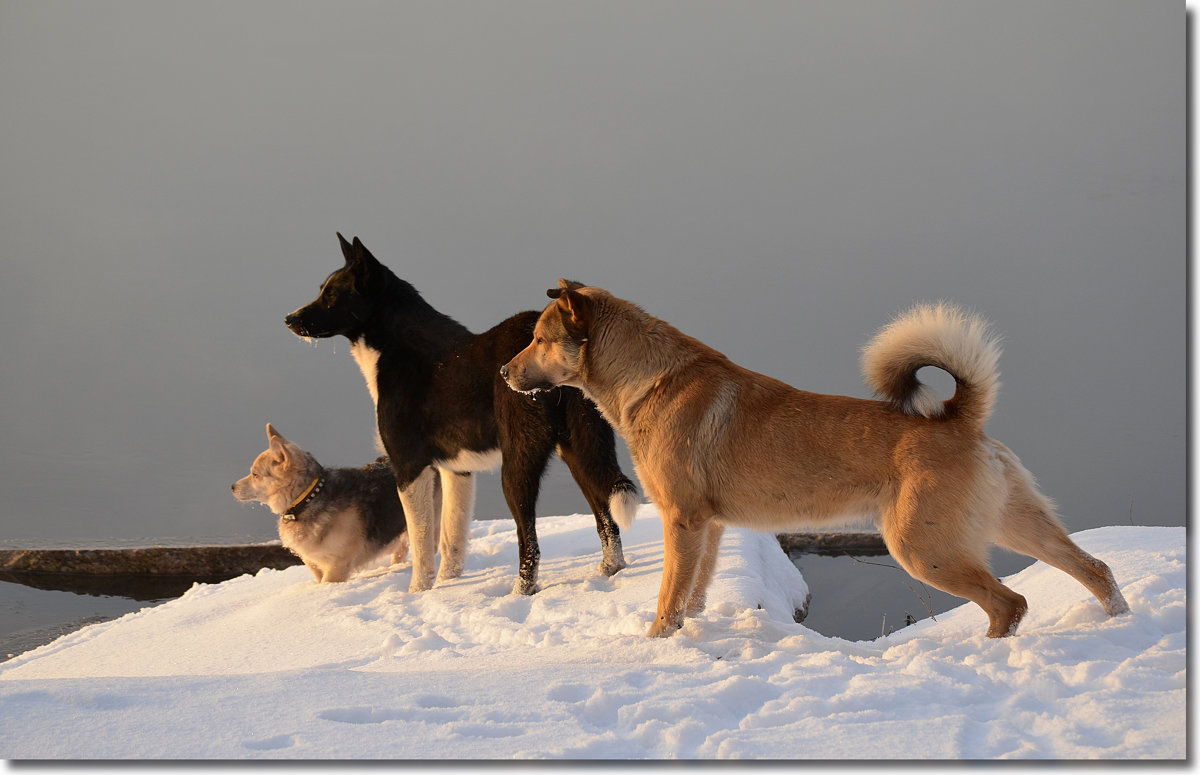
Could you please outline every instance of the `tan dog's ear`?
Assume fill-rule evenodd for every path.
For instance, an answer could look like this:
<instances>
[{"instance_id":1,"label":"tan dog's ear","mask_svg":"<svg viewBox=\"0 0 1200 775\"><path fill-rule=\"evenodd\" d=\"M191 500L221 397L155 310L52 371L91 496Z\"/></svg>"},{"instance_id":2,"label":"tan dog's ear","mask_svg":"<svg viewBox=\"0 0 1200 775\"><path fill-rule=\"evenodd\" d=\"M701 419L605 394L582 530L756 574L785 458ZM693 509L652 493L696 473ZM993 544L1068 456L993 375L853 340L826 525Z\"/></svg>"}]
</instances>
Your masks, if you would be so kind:
<instances>
[{"instance_id":1,"label":"tan dog's ear","mask_svg":"<svg viewBox=\"0 0 1200 775\"><path fill-rule=\"evenodd\" d=\"M572 280L568 280L564 278L559 280L559 287L548 289L546 293L549 298L554 299L558 299L564 291L571 290L577 290L586 286L582 283Z\"/></svg>"},{"instance_id":2,"label":"tan dog's ear","mask_svg":"<svg viewBox=\"0 0 1200 775\"><path fill-rule=\"evenodd\" d=\"M594 313L592 299L578 292L579 288L586 287L577 282L560 279L559 286L557 296L553 296L561 313L564 326L571 335L581 337L586 337L593 321Z\"/></svg>"}]
</instances>

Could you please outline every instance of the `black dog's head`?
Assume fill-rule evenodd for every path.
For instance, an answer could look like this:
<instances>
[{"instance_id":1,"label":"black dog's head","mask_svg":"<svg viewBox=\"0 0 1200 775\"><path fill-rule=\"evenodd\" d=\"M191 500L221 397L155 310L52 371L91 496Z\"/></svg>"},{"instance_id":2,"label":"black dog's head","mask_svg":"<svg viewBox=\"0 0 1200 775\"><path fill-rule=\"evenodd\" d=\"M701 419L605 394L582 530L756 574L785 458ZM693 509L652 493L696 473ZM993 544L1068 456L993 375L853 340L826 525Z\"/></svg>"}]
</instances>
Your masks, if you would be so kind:
<instances>
[{"instance_id":1,"label":"black dog's head","mask_svg":"<svg viewBox=\"0 0 1200 775\"><path fill-rule=\"evenodd\" d=\"M354 339L366 321L370 319L374 306L371 291L373 279L385 270L356 236L350 244L338 233L341 248L345 258L345 265L328 276L315 300L285 317L285 325L296 334L303 337L325 338L341 335Z\"/></svg>"}]
</instances>

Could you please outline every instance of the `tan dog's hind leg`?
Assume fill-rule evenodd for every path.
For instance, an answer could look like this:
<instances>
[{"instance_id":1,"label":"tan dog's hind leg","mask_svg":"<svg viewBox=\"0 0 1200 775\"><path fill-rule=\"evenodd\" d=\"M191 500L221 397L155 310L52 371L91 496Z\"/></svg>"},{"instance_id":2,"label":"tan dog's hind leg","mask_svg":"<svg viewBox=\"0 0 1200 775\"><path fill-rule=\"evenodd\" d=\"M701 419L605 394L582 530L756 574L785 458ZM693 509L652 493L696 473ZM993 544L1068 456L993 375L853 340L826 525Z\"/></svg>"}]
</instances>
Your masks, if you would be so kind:
<instances>
[{"instance_id":1,"label":"tan dog's hind leg","mask_svg":"<svg viewBox=\"0 0 1200 775\"><path fill-rule=\"evenodd\" d=\"M657 608L657 616L647 632L648 637L667 637L682 627L686 606L691 596L704 555L708 526L705 520L685 519L678 511L664 506L660 508L663 518L664 542L664 566Z\"/></svg>"},{"instance_id":2,"label":"tan dog's hind leg","mask_svg":"<svg viewBox=\"0 0 1200 775\"><path fill-rule=\"evenodd\" d=\"M471 518L474 510L475 490L475 476L471 474L462 475L448 470L439 470L442 497L440 546L441 558L436 584L459 577L463 570L466 559Z\"/></svg>"},{"instance_id":3,"label":"tan dog's hind leg","mask_svg":"<svg viewBox=\"0 0 1200 775\"><path fill-rule=\"evenodd\" d=\"M1004 460L1009 491L1008 501L1002 513L995 540L999 545L1042 561L1069 574L1095 595L1109 616L1127 613L1130 609L1107 565L1079 548L1069 537L1056 516L1051 502L1037 491L1027 471L1014 458Z\"/></svg>"},{"instance_id":4,"label":"tan dog's hind leg","mask_svg":"<svg viewBox=\"0 0 1200 775\"><path fill-rule=\"evenodd\" d=\"M719 550L720 541L726 526L714 520L708 524L705 540L703 554L691 594L686 605L685 617L694 617L700 614L705 608L707 595L707 590L713 574Z\"/></svg>"},{"instance_id":5,"label":"tan dog's hind leg","mask_svg":"<svg viewBox=\"0 0 1200 775\"><path fill-rule=\"evenodd\" d=\"M992 574L985 558L986 546L980 546L967 537L971 530L964 522L968 518L958 505L946 499L936 500L908 492L901 494L896 506L883 520L882 533L890 554L912 576L950 594L965 598L979 605L989 617L987 636L993 638L1013 635L1027 610L1026 598L1001 584Z\"/></svg>"}]
</instances>

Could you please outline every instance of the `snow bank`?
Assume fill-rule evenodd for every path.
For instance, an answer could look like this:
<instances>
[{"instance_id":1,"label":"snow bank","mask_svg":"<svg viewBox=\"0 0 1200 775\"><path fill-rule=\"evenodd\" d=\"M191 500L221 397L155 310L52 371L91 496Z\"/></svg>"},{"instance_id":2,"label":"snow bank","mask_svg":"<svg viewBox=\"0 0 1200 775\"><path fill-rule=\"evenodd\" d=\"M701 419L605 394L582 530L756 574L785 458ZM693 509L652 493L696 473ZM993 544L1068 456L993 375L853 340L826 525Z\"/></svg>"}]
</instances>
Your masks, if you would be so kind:
<instances>
[{"instance_id":1,"label":"snow bank","mask_svg":"<svg viewBox=\"0 0 1200 775\"><path fill-rule=\"evenodd\" d=\"M179 599L82 630L0 665L0 754L5 758L632 758L714 757L864 759L1039 757L1068 758L1182 758L1185 754L1185 540L1183 528L1104 528L1075 535L1081 545L1110 563L1135 613L1109 620L1085 590L1064 574L1037 564L1007 580L1032 606L1017 638L985 640L985 616L967 605L872 642L851 642L822 636L792 621L808 592L801 576L769 535L728 530L705 614L665 641L642 637L653 616L662 561L661 524L653 506L645 506L624 540L630 567L610 579L598 576L599 548L591 515L540 519L543 591L530 598L509 595L515 570L515 529L508 521L475 522L465 576L421 595L407 594L409 567L379 569L338 585L316 585L302 566L195 587Z\"/></svg>"}]
</instances>

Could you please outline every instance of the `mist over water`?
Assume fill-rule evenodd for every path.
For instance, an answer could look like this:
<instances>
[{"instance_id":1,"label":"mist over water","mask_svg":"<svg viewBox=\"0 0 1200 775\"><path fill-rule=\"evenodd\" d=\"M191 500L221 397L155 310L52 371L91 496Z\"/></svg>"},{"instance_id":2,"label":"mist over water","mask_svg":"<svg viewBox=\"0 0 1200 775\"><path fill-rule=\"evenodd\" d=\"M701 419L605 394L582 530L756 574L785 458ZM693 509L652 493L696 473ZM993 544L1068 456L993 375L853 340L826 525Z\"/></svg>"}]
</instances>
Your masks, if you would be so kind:
<instances>
[{"instance_id":1,"label":"mist over water","mask_svg":"<svg viewBox=\"0 0 1200 775\"><path fill-rule=\"evenodd\" d=\"M272 514L234 501L228 489L265 446L268 420L327 465L360 465L376 457L373 405L344 339L306 344L283 327L283 316L313 298L325 276L342 263L335 232L357 237L437 308L479 332L520 310L540 308L560 276L602 286L717 348L739 363L807 390L867 397L858 369L858 349L899 310L946 297L985 315L1004 336L1001 392L988 432L1012 448L1058 503L1070 531L1111 524L1184 525L1186 484L1185 27L1179 4L1093 0L970 4L906 0L880 3L510 2L501 4L260 2L203 4L119 1L92 3L6 3L0 13L0 100L5 106L0 174L0 326L7 333L0 376L0 544L74 546L267 540L275 536ZM538 510L541 515L588 510L561 463L552 464ZM497 475L479 476L477 516L508 518Z\"/></svg>"}]
</instances>

